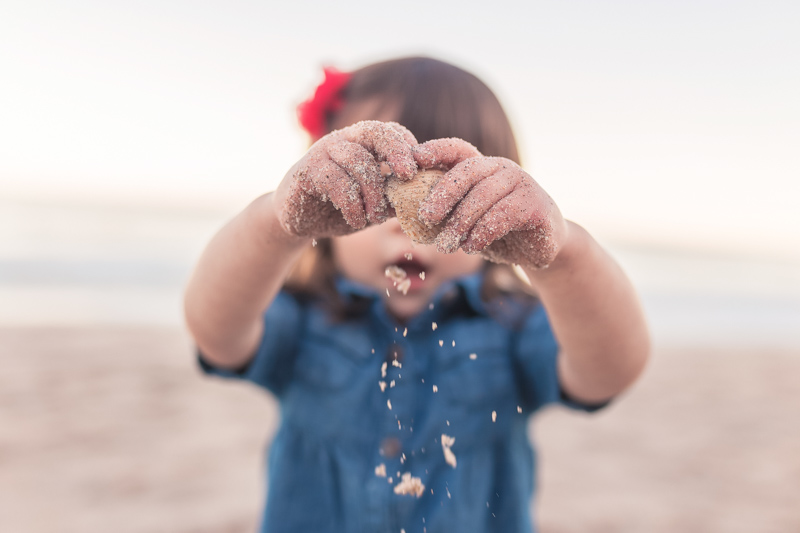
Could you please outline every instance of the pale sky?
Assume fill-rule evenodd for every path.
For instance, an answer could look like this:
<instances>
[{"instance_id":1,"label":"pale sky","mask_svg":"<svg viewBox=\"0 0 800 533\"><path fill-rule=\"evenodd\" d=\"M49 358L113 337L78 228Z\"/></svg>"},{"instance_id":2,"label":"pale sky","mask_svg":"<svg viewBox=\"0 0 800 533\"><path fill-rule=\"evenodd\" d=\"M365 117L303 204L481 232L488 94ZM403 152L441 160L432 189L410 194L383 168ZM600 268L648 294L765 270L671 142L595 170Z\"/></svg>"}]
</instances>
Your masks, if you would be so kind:
<instances>
[{"instance_id":1,"label":"pale sky","mask_svg":"<svg viewBox=\"0 0 800 533\"><path fill-rule=\"evenodd\" d=\"M337 2L153 1L136 2L4 0L0 16L0 196L69 202L82 201L217 207L232 210L273 187L302 154L307 140L295 122L294 107L320 81L322 63L346 69L397 56L423 54L454 62L483 78L500 96L516 128L526 167L557 201L565 215L614 240L785 253L800 250L800 117L800 3L793 1L532 1L375 3L358 0Z\"/></svg>"}]
</instances>

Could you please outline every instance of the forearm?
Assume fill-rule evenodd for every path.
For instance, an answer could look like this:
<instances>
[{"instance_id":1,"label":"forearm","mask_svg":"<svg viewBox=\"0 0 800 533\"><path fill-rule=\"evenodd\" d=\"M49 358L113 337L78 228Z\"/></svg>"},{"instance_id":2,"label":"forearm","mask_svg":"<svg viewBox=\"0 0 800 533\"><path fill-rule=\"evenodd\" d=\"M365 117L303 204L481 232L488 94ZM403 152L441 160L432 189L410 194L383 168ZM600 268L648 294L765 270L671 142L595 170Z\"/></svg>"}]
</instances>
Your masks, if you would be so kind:
<instances>
[{"instance_id":1,"label":"forearm","mask_svg":"<svg viewBox=\"0 0 800 533\"><path fill-rule=\"evenodd\" d=\"M258 344L262 330L261 314L272 301L308 240L288 235L279 224L276 210L271 195L264 195L253 202L219 231L203 252L187 286L184 302L185 314L188 327L204 357L221 366L236 367L246 362L253 354Z\"/></svg>"},{"instance_id":2,"label":"forearm","mask_svg":"<svg viewBox=\"0 0 800 533\"><path fill-rule=\"evenodd\" d=\"M566 393L576 399L588 402L600 402L615 396L633 382L643 369L650 351L649 335L644 316L635 291L626 276L616 263L585 230L576 224L567 221L567 232L564 243L552 264L546 269L525 269L542 300L561 348L559 360L559 376Z\"/></svg>"}]
</instances>

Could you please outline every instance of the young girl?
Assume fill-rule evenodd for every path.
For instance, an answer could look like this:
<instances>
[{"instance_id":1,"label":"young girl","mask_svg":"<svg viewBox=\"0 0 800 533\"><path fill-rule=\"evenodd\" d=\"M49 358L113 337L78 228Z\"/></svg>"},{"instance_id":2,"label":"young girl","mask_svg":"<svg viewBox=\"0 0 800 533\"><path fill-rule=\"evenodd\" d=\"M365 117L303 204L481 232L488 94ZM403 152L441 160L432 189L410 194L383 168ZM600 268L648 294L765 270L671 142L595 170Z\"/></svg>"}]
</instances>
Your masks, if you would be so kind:
<instances>
[{"instance_id":1,"label":"young girl","mask_svg":"<svg viewBox=\"0 0 800 533\"><path fill-rule=\"evenodd\" d=\"M590 411L602 406L633 382L643 368L649 349L648 332L634 291L622 271L582 227L564 219L546 192L521 168L508 119L491 91L479 79L451 65L423 57L377 63L349 74L330 71L312 99L301 106L301 121L317 140L272 193L259 197L215 236L200 259L186 292L186 317L206 372L248 380L268 389L280 399L282 423L270 449L268 494L262 532L531 532L530 502L534 491L535 464L526 429L529 416L552 402ZM400 228L385 192L387 176L410 181L420 169L447 170L421 205L418 216L427 226L444 225L433 246L413 245ZM390 267L400 266L409 279L402 293L384 273ZM531 285L516 278L509 264L520 265Z\"/></svg>"}]
</instances>

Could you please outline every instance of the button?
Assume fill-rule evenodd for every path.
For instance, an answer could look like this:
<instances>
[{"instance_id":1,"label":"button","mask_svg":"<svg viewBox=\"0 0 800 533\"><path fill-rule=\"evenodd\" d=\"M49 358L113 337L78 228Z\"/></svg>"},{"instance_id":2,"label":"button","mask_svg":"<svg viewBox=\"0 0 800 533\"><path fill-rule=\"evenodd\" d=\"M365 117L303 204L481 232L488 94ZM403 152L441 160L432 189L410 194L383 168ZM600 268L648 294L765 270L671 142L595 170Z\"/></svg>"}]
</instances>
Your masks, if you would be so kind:
<instances>
[{"instance_id":1,"label":"button","mask_svg":"<svg viewBox=\"0 0 800 533\"><path fill-rule=\"evenodd\" d=\"M394 360L396 360L401 364L404 356L402 347L399 344L393 343L388 346L385 361L391 365Z\"/></svg>"},{"instance_id":2,"label":"button","mask_svg":"<svg viewBox=\"0 0 800 533\"><path fill-rule=\"evenodd\" d=\"M402 447L400 440L396 437L386 437L381 443L380 447L380 451L381 455L387 458L391 459L396 457L400 454Z\"/></svg>"}]
</instances>

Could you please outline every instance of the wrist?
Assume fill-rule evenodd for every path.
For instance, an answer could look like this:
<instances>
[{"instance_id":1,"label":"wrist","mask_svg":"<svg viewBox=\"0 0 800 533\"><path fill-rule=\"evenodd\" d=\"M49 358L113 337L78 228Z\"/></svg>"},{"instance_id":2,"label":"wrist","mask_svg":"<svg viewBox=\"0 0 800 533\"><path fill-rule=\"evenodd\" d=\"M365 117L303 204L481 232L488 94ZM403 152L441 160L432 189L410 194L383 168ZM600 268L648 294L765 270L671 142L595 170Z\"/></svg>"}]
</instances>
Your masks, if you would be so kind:
<instances>
[{"instance_id":1,"label":"wrist","mask_svg":"<svg viewBox=\"0 0 800 533\"><path fill-rule=\"evenodd\" d=\"M276 198L277 192L271 192L256 198L246 210L258 232L267 242L278 244L290 250L300 250L311 242L311 238L290 233L280 220L280 212Z\"/></svg>"},{"instance_id":2,"label":"wrist","mask_svg":"<svg viewBox=\"0 0 800 533\"><path fill-rule=\"evenodd\" d=\"M564 219L561 234L555 256L547 267L535 269L529 268L523 268L530 279L543 279L566 271L570 271L577 262L589 252L589 246L591 238L584 228L574 222Z\"/></svg>"}]
</instances>

